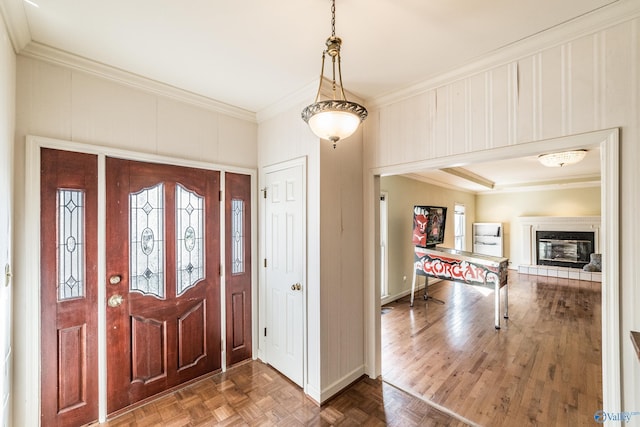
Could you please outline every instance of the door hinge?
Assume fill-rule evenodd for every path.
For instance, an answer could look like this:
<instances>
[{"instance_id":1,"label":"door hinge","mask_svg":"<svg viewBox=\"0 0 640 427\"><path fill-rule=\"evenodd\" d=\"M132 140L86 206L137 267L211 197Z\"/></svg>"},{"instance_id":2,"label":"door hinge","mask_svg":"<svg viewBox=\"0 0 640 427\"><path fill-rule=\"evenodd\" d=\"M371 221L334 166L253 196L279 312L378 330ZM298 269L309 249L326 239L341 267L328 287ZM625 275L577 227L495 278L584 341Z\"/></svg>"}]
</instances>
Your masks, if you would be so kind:
<instances>
[{"instance_id":1,"label":"door hinge","mask_svg":"<svg viewBox=\"0 0 640 427\"><path fill-rule=\"evenodd\" d=\"M267 260L265 257L264 262L264 268L268 267L267 266Z\"/></svg>"},{"instance_id":2,"label":"door hinge","mask_svg":"<svg viewBox=\"0 0 640 427\"><path fill-rule=\"evenodd\" d=\"M266 338L267 334L267 329L265 326L264 331L264 335Z\"/></svg>"},{"instance_id":3,"label":"door hinge","mask_svg":"<svg viewBox=\"0 0 640 427\"><path fill-rule=\"evenodd\" d=\"M222 268L222 264L220 263L218 267L219 272L218 270L219 277L220 276L224 275L223 274Z\"/></svg>"},{"instance_id":4,"label":"door hinge","mask_svg":"<svg viewBox=\"0 0 640 427\"><path fill-rule=\"evenodd\" d=\"M262 189L263 193L263 198L266 199L267 197L267 189L266 187Z\"/></svg>"},{"instance_id":5,"label":"door hinge","mask_svg":"<svg viewBox=\"0 0 640 427\"><path fill-rule=\"evenodd\" d=\"M219 192L219 202L222 202L223 200L223 193L221 189Z\"/></svg>"}]
</instances>

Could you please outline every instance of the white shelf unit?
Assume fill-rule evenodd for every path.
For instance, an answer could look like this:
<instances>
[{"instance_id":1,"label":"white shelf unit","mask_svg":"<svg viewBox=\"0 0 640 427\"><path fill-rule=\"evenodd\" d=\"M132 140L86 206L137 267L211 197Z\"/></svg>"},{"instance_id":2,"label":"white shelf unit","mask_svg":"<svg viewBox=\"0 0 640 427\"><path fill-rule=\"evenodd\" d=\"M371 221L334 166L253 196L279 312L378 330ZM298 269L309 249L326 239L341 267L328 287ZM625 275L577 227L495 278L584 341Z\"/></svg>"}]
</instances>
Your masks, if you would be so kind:
<instances>
[{"instance_id":1,"label":"white shelf unit","mask_svg":"<svg viewBox=\"0 0 640 427\"><path fill-rule=\"evenodd\" d=\"M473 252L475 253L499 257L503 257L503 230L502 223L473 223Z\"/></svg>"}]
</instances>

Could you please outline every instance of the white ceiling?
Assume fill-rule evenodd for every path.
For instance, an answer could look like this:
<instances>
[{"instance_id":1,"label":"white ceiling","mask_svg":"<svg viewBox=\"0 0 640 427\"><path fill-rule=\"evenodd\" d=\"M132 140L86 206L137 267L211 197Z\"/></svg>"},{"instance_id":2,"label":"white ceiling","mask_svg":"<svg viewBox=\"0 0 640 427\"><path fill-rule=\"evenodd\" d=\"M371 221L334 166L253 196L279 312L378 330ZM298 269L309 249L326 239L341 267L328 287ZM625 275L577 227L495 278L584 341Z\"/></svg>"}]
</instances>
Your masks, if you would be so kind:
<instances>
[{"instance_id":1,"label":"white ceiling","mask_svg":"<svg viewBox=\"0 0 640 427\"><path fill-rule=\"evenodd\" d=\"M232 0L0 0L0 5L17 50L32 46L44 46L157 81L252 112L259 112L318 81L323 44L331 31L330 0ZM404 89L509 45L615 2L632 0L336 0L336 34L343 39L342 66L345 88L366 102ZM523 165L537 165L534 159L522 159L523 164L514 164L513 175L504 181L497 173L507 174L508 165L474 165L470 170L498 183L510 185L519 180L529 182L540 171L523 175ZM599 173L584 169L584 176Z\"/></svg>"},{"instance_id":2,"label":"white ceiling","mask_svg":"<svg viewBox=\"0 0 640 427\"><path fill-rule=\"evenodd\" d=\"M584 160L576 164L553 168L543 166L538 160L537 155L501 160L463 165L450 172L445 169L436 169L409 174L405 176L438 185L478 193L525 191L549 189L563 189L596 186L600 185L600 148L589 148Z\"/></svg>"}]
</instances>

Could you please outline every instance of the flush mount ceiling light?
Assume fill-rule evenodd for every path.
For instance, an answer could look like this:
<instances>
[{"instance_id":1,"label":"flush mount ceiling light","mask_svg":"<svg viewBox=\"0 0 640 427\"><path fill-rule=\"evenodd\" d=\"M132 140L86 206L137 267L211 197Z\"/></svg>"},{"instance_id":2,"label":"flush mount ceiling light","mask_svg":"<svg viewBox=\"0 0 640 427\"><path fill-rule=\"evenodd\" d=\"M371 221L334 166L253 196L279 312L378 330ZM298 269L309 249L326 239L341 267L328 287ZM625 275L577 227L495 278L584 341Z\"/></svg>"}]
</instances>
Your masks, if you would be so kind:
<instances>
[{"instance_id":1,"label":"flush mount ceiling light","mask_svg":"<svg viewBox=\"0 0 640 427\"><path fill-rule=\"evenodd\" d=\"M582 149L580 150L575 150L555 153L543 154L538 156L538 160L545 166L550 167L561 167L565 165L569 165L577 163L583 160L586 155L587 150Z\"/></svg>"},{"instance_id":2,"label":"flush mount ceiling light","mask_svg":"<svg viewBox=\"0 0 640 427\"><path fill-rule=\"evenodd\" d=\"M342 40L335 36L335 0L332 0L331 9L332 18L331 23L332 32L326 43L326 48L323 52L320 79L318 90L314 103L306 107L301 114L302 118L310 127L314 134L320 138L332 141L335 149L337 141L348 137L356 131L361 122L365 120L368 114L366 109L360 104L346 100L342 80L340 50ZM323 83L325 58L327 54L332 58L332 99L319 101ZM337 66L338 82L336 82L336 68Z\"/></svg>"}]
</instances>

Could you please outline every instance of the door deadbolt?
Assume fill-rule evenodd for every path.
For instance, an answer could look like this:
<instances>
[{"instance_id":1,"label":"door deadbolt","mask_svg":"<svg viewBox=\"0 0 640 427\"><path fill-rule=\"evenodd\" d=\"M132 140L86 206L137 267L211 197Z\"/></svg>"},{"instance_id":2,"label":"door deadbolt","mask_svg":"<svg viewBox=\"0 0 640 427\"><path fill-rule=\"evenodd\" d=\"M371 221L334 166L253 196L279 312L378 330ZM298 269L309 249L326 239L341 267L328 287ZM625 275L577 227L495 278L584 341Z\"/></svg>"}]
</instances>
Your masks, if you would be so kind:
<instances>
[{"instance_id":1,"label":"door deadbolt","mask_svg":"<svg viewBox=\"0 0 640 427\"><path fill-rule=\"evenodd\" d=\"M109 298L108 303L109 307L117 307L121 305L123 301L123 299L122 295L116 294L114 295L113 295Z\"/></svg>"},{"instance_id":2,"label":"door deadbolt","mask_svg":"<svg viewBox=\"0 0 640 427\"><path fill-rule=\"evenodd\" d=\"M112 275L109 279L109 283L112 285L116 285L120 283L121 279L121 276L119 275Z\"/></svg>"}]
</instances>

